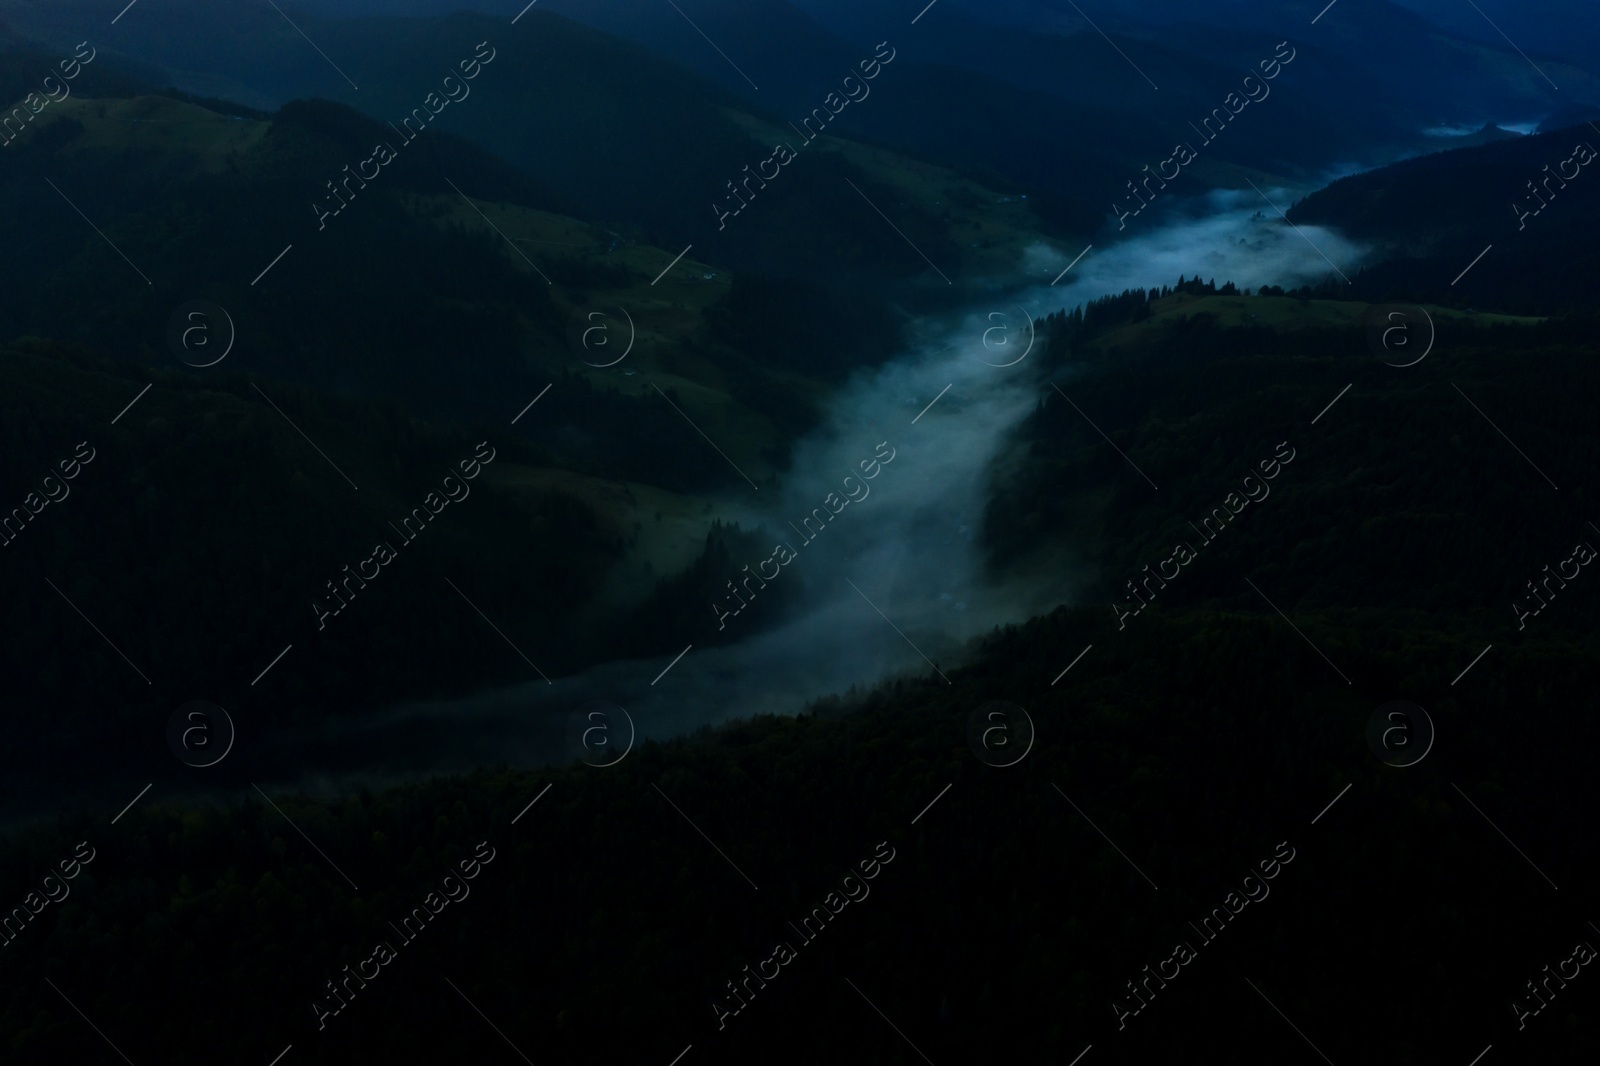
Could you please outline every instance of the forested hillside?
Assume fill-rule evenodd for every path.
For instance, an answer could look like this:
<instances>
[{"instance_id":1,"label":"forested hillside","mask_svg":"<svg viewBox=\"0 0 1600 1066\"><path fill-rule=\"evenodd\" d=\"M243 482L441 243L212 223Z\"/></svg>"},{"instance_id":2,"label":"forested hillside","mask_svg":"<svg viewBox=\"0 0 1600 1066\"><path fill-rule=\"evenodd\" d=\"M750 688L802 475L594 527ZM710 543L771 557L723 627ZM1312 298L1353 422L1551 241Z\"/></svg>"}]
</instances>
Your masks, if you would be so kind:
<instances>
[{"instance_id":1,"label":"forested hillside","mask_svg":"<svg viewBox=\"0 0 1600 1066\"><path fill-rule=\"evenodd\" d=\"M130 1053L165 1047L174 1063L292 1051L310 1062L420 1053L505 1058L506 1039L551 1061L668 1061L687 1046L711 1061L743 1061L782 1044L784 1062L914 1060L874 1006L936 1062L1006 1052L1065 1064L1088 1045L1245 1063L1262 1041L1294 1042L1260 992L1341 1062L1380 1042L1399 1063L1445 1062L1501 1039L1554 1050L1583 1016L1582 998L1561 999L1536 1033L1519 1036L1504 1002L1583 931L1577 901L1600 872L1589 838L1560 825L1559 812L1587 802L1580 758L1593 745L1594 601L1574 586L1520 626L1511 606L1524 582L1596 536L1582 522L1594 428L1583 416L1597 380L1574 339L1583 323L1493 327L1456 319L1448 348L1407 369L1383 365L1343 328L1220 328L1207 316L1242 298L1278 322L1301 297L1228 296L1190 281L1162 294L1131 294L1052 321L1056 383L1110 435L1127 461L1048 397L1026 432L1027 455L989 517L997 565L1018 564L1064 538L1102 574L1103 597L995 635L947 685L931 676L665 745L645 744L617 767L495 772L336 800L243 793L240 805L193 810L150 795L130 813L35 827L13 846L41 872L82 839L96 859L8 948L6 1016L18 1055L95 1044L38 974L69 994ZM1268 859L1275 879L1211 946L1135 1017L1127 987ZM882 843L894 855L827 923L738 1013L728 988ZM1437 732L1422 763L1401 769L1376 760L1366 737L1374 710L1396 698L1424 705ZM974 713L1008 700L1018 743L1037 733L1015 766L970 741ZM1200 550L1136 615L1122 581L1143 578L1177 539ZM158 1007L194 971L211 975L209 1009L194 1015ZM1562 484L1558 495L1461 395L1484 406ZM414 939L391 928L433 891L438 918ZM494 856L470 884L440 881L483 843ZM1193 526L1217 508L1228 514L1215 546ZM429 669L461 669L472 653L466 640ZM1116 378L1142 381L1138 401L1117 403ZM177 399L141 411L147 433ZM369 977L331 995L347 965ZM1336 305L1309 301L1303 314L1337 319ZM387 619L438 609L396 602ZM1396 1005L1347 1027L1373 1000ZM30 888L19 873L6 890L20 901ZM1071 488L1045 508L1043 486Z\"/></svg>"},{"instance_id":2,"label":"forested hillside","mask_svg":"<svg viewBox=\"0 0 1600 1066\"><path fill-rule=\"evenodd\" d=\"M1334 225L1349 234L1379 243L1386 253L1381 261L1353 279L1355 298L1438 301L1455 306L1529 314L1588 314L1600 279L1591 235L1600 223L1600 183L1587 168L1600 147L1600 130L1588 123L1500 142L1427 155L1376 172L1345 177L1308 197L1289 211L1296 224Z\"/></svg>"},{"instance_id":3,"label":"forested hillside","mask_svg":"<svg viewBox=\"0 0 1600 1066\"><path fill-rule=\"evenodd\" d=\"M1430 0L1180 3L1176 0L274 0L0 0L0 981L0 1066L435 1063L642 1066L1184 1063L1199 1066L1590 1064L1595 1047L1600 866L1594 823L1600 543L1599 182L1600 78L1579 0L1444 5Z\"/></svg>"}]
</instances>

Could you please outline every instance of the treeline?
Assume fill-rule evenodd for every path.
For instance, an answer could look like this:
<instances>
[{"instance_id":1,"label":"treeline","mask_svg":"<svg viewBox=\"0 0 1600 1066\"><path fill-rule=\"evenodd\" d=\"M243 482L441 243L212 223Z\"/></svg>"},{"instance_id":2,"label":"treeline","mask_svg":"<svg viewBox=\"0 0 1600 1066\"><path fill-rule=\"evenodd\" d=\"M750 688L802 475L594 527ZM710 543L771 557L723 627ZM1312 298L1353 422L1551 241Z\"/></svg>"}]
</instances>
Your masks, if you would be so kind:
<instances>
[{"instance_id":1,"label":"treeline","mask_svg":"<svg viewBox=\"0 0 1600 1066\"><path fill-rule=\"evenodd\" d=\"M1178 294L1196 297L1252 295L1250 289L1240 290L1231 280L1218 287L1214 279L1203 281L1197 276L1191 279L1181 275L1176 285L1145 289L1130 289L1096 298L1068 310L1063 309L1047 314L1040 323L1047 340L1042 361L1052 370L1059 370L1075 358L1074 352L1116 328L1146 322L1154 313L1153 304L1157 301ZM1279 286L1264 286L1258 291L1261 296L1292 296L1302 300L1334 298L1334 290L1324 284L1286 291ZM1192 319L1174 324L1173 329L1206 331L1210 324L1205 311L1201 310ZM1257 343L1275 335L1276 331L1264 327L1234 328Z\"/></svg>"}]
</instances>

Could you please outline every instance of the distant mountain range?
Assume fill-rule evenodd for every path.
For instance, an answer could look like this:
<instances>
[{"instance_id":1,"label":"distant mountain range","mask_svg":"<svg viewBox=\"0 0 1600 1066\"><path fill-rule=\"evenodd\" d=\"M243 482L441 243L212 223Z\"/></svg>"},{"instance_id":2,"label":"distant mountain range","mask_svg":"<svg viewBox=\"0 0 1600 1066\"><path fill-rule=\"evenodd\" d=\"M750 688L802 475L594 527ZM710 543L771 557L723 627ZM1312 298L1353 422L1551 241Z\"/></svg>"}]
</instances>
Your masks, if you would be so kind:
<instances>
[{"instance_id":1,"label":"distant mountain range","mask_svg":"<svg viewBox=\"0 0 1600 1066\"><path fill-rule=\"evenodd\" d=\"M1216 184L1238 169L1302 184L1353 165L1372 166L1437 146L1423 131L1438 126L1537 121L1573 104L1600 103L1595 67L1557 57L1540 66L1561 84L1560 94L1512 46L1460 36L1403 7L1378 0L1346 0L1312 26L1312 14L1238 3L1205 10L1158 2L1089 13L1094 27L1066 6L1014 2L995 7L944 1L922 13L824 0L695 0L687 5L616 0L544 0L519 15L516 4L346 1L299 9L172 0L156 15L133 9L99 43L142 80L267 108L308 95L339 99L385 122L405 113L432 81L421 73L455 61L444 42L506 42L510 58L480 89L482 101L442 122L522 167L596 218L650 226L667 245L694 242L724 185L752 160L730 111L752 114L782 132L814 110L880 41L897 52L892 75L873 86L872 100L844 111L831 131L879 142L1029 194L1048 223L1077 237L1099 227L1107 215L1102 204L1127 171L1161 158L1284 40L1301 59L1273 88L1271 108L1208 151ZM65 0L46 9L22 0L0 0L0 14L17 34L56 48L94 35L104 15L91 0ZM782 237L771 213L757 212L725 238L724 262L746 264ZM829 179L830 190L797 210L817 217L851 210L829 198L843 183ZM466 5L479 12L436 15Z\"/></svg>"}]
</instances>

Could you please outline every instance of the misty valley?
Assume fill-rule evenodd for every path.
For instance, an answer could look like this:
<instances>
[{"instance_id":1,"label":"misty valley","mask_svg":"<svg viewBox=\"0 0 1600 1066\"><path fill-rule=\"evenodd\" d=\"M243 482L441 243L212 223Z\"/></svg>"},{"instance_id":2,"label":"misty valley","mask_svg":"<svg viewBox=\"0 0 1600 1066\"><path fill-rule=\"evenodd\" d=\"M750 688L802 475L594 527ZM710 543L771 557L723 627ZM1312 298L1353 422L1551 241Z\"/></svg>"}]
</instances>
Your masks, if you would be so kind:
<instances>
[{"instance_id":1,"label":"misty valley","mask_svg":"<svg viewBox=\"0 0 1600 1066\"><path fill-rule=\"evenodd\" d=\"M1600 858L1592 832L1600 590L1588 582L1600 453L1600 187L1582 177L1600 129L1600 26L1578 0L1070 4L1041 0L303 0L221 6L201 0L0 0L0 613L7 722L0 739L0 1061L17 1062L865 1063L1181 1061L1425 1064L1589 1061L1600 989L1586 986Z\"/></svg>"}]
</instances>

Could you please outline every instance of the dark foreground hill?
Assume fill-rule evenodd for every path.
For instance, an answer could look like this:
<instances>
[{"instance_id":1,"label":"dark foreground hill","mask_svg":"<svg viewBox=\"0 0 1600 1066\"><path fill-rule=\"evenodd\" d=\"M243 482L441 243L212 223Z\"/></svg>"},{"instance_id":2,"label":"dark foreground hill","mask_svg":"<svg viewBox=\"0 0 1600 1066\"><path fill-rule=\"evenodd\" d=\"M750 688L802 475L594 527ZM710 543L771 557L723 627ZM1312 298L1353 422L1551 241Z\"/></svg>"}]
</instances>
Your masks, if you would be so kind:
<instances>
[{"instance_id":1,"label":"dark foreground hill","mask_svg":"<svg viewBox=\"0 0 1600 1066\"><path fill-rule=\"evenodd\" d=\"M18 906L81 840L95 854L62 900L20 925L0 973L7 1061L87 1060L107 1050L62 994L136 1062L269 1061L281 1051L312 1063L432 1057L486 1061L669 1063L684 1051L706 1062L942 1062L977 1058L1069 1063L1088 1046L1216 1064L1251 1061L1246 1046L1310 1054L1275 1006L1334 1061L1359 1061L1375 1043L1395 1063L1467 1062L1489 1042L1562 1063L1588 1041L1590 991L1577 982L1520 1032L1510 1003L1531 1000L1522 984L1593 937L1576 905L1600 877L1593 841L1562 822L1593 803L1579 753L1593 747L1594 655L1541 637L1482 661L1457 690L1441 687L1476 650L1465 641L1430 639L1404 647L1362 617L1290 608L1300 628L1358 681L1349 687L1271 610L1158 616L1090 653L1058 687L1050 681L1098 631L1098 609L1063 613L999 640L979 665L943 683L903 685L867 700L852 717L761 720L704 740L645 746L619 766L534 774L491 773L325 803L285 796L206 811L167 807L154 792L112 826L106 816L41 829L9 844L5 897ZM1377 705L1422 693L1440 733L1424 762L1402 770L1375 760L1364 736ZM1018 766L986 766L966 743L972 712L995 698L1026 707L1038 738ZM205 1011L171 1009L172 992L203 973Z\"/></svg>"}]
</instances>

